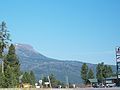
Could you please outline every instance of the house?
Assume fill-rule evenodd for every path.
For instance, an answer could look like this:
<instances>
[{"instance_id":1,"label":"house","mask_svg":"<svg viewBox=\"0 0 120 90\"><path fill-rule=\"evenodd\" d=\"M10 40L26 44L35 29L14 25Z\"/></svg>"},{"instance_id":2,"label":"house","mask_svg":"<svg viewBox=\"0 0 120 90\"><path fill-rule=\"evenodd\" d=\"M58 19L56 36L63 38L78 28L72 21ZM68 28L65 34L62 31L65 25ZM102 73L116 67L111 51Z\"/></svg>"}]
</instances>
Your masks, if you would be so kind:
<instances>
[{"instance_id":1,"label":"house","mask_svg":"<svg viewBox=\"0 0 120 90\"><path fill-rule=\"evenodd\" d=\"M95 77L95 79L88 79L88 80L92 87L98 87L98 81Z\"/></svg>"},{"instance_id":2,"label":"house","mask_svg":"<svg viewBox=\"0 0 120 90\"><path fill-rule=\"evenodd\" d=\"M105 83L107 87L115 87L117 82L117 77L115 76L110 77L105 79Z\"/></svg>"}]
</instances>

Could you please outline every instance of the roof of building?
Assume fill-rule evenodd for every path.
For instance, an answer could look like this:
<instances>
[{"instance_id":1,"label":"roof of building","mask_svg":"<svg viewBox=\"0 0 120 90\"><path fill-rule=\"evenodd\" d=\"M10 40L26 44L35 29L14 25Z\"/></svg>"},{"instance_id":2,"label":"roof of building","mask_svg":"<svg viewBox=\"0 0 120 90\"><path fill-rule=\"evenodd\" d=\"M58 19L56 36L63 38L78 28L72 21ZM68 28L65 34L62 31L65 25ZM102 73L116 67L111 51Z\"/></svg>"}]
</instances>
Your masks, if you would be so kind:
<instances>
[{"instance_id":1,"label":"roof of building","mask_svg":"<svg viewBox=\"0 0 120 90\"><path fill-rule=\"evenodd\" d=\"M97 79L90 79L88 80L92 83L97 83L98 82Z\"/></svg>"},{"instance_id":2,"label":"roof of building","mask_svg":"<svg viewBox=\"0 0 120 90\"><path fill-rule=\"evenodd\" d=\"M114 76L106 78L106 80L118 79L117 78L116 76Z\"/></svg>"}]
</instances>

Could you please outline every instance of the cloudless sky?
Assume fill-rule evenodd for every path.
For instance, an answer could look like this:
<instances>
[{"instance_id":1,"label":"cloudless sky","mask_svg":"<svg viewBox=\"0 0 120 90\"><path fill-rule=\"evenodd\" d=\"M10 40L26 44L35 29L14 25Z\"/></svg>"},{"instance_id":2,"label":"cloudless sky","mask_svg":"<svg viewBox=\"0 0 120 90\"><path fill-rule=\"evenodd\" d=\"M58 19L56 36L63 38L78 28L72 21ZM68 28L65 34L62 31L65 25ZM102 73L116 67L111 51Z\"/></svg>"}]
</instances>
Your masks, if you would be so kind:
<instances>
[{"instance_id":1,"label":"cloudless sky","mask_svg":"<svg viewBox=\"0 0 120 90\"><path fill-rule=\"evenodd\" d=\"M74 60L92 63L98 63L103 61L107 64L115 64L115 48L116 46L120 46L120 0L1 0L0 3L0 22L5 21L7 24L8 30L10 31L12 40L15 43L19 43L28 44L32 45L35 49L44 55L49 57L58 59L63 60Z\"/></svg>"}]
</instances>

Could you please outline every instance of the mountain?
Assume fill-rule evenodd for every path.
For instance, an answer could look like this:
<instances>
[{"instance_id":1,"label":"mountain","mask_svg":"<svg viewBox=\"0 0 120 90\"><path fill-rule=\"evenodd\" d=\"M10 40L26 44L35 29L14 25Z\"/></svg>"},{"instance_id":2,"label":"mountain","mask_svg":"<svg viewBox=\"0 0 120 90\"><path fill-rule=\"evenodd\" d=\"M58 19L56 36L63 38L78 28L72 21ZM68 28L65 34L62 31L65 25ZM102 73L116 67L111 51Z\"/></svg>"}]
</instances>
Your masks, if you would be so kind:
<instances>
[{"instance_id":1,"label":"mountain","mask_svg":"<svg viewBox=\"0 0 120 90\"><path fill-rule=\"evenodd\" d=\"M30 70L34 71L35 75L37 79L38 80L44 76L51 75L49 74L54 74L58 80L60 80L64 82L66 82L66 77L68 77L69 82L72 83L81 83L82 81L82 80L80 76L80 70L83 63L84 62L76 61L60 60L53 59L45 56L34 50L35 49L31 46L26 44L15 44L16 50L16 54L18 55L21 65L21 69L22 71L26 71ZM93 64L87 63L88 67L93 69L94 71L96 70L95 67L96 69L96 64ZM112 67L115 71L115 66L113 66Z\"/></svg>"}]
</instances>

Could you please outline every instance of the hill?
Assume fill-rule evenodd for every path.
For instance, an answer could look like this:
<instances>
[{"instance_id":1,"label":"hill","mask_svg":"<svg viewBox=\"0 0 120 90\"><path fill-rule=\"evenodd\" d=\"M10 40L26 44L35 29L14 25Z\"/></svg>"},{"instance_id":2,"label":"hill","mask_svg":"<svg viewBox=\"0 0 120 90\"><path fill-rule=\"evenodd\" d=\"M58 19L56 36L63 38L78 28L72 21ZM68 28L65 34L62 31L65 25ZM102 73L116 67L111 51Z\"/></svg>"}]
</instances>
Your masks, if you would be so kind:
<instances>
[{"instance_id":1,"label":"hill","mask_svg":"<svg viewBox=\"0 0 120 90\"><path fill-rule=\"evenodd\" d=\"M58 79L64 82L66 82L66 75L68 78L70 83L81 83L82 81L81 77L80 76L80 70L83 63L84 62L76 61L60 60L53 59L45 56L34 50L32 46L25 44L17 44L15 45L16 49L16 52L20 60L21 65L21 69L22 71L33 70L37 79L37 80L43 77L44 76L46 76L50 74L54 74L57 78ZM96 64L93 64L87 63L88 67L91 68L95 71L96 71ZM115 70L115 66L112 66L113 70Z\"/></svg>"}]
</instances>

